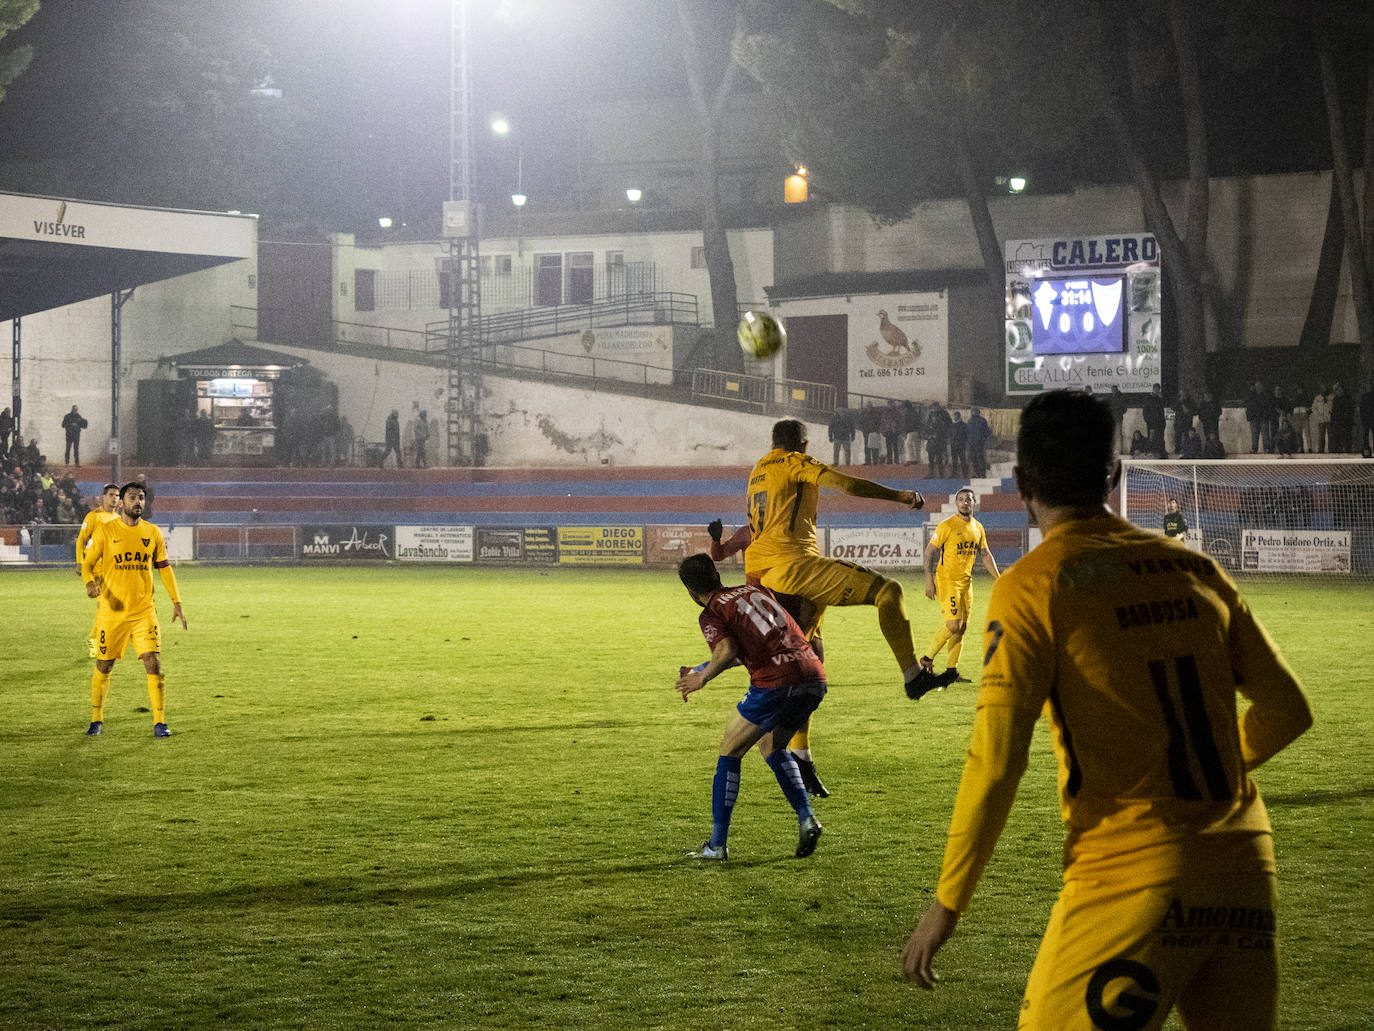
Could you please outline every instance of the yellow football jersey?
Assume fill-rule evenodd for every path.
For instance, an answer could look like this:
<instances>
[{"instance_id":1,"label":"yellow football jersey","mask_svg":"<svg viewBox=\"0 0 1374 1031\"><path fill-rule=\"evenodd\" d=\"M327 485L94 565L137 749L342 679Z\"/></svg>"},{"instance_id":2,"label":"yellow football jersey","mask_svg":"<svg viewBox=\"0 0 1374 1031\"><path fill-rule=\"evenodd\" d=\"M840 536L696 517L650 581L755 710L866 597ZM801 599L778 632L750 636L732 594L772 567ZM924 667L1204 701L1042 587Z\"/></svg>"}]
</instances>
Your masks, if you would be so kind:
<instances>
[{"instance_id":1,"label":"yellow football jersey","mask_svg":"<svg viewBox=\"0 0 1374 1031\"><path fill-rule=\"evenodd\" d=\"M816 524L819 481L829 468L805 453L775 448L763 456L755 465L748 480L746 505L752 537L745 554L745 568L748 575L757 575L777 564L801 556L819 554L816 538Z\"/></svg>"},{"instance_id":2,"label":"yellow football jersey","mask_svg":"<svg viewBox=\"0 0 1374 1031\"><path fill-rule=\"evenodd\" d=\"M163 536L158 527L141 519L132 527L117 518L101 525L97 530L83 562L83 578L87 581L98 575L104 579L99 612L120 619L133 618L155 608L152 573L153 568L162 569L169 565ZM174 602L180 602L173 589L168 588Z\"/></svg>"},{"instance_id":3,"label":"yellow football jersey","mask_svg":"<svg viewBox=\"0 0 1374 1031\"><path fill-rule=\"evenodd\" d=\"M79 565L82 561L97 529L106 522L119 519L118 513L110 512L97 508L88 512L83 521L76 539L76 560Z\"/></svg>"},{"instance_id":4,"label":"yellow football jersey","mask_svg":"<svg viewBox=\"0 0 1374 1031\"><path fill-rule=\"evenodd\" d=\"M1302 698L1298 682L1225 573L1210 559L1111 515L1062 523L996 581L990 597L973 754L996 748L1009 711L1049 714L1058 764L1066 876L1124 878L1136 884L1171 877L1201 861L1217 872L1273 870L1272 840L1266 811L1246 768L1246 757L1267 756L1266 740L1291 740L1290 729L1264 720L1238 719L1237 690L1254 702L1282 702L1266 711L1294 713L1293 697ZM980 821L961 785L938 895L951 908L964 908L1001 828Z\"/></svg>"},{"instance_id":5,"label":"yellow football jersey","mask_svg":"<svg viewBox=\"0 0 1374 1031\"><path fill-rule=\"evenodd\" d=\"M986 536L982 525L975 517L966 522L957 514L944 519L937 527L930 543L940 549L939 564L934 574L942 583L965 588L971 584L974 563L981 551L987 548Z\"/></svg>"}]
</instances>

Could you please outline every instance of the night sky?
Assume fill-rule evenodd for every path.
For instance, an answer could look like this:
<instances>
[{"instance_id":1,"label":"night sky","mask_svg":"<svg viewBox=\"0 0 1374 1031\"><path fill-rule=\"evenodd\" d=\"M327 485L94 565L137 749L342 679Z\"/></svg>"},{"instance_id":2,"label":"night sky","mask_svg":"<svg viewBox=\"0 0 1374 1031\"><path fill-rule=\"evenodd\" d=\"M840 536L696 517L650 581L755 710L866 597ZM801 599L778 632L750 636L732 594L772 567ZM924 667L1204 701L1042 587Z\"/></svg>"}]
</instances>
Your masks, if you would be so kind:
<instances>
[{"instance_id":1,"label":"night sky","mask_svg":"<svg viewBox=\"0 0 1374 1031\"><path fill-rule=\"evenodd\" d=\"M449 1L441 0L181 0L176 9L190 11L207 48L224 39L254 38L268 49L274 82L306 118L292 144L293 203L331 228L360 228L384 213L414 221L435 217L448 192ZM516 143L491 136L487 118L497 110L510 117L524 155L524 188L544 211L569 207L577 111L592 103L625 97L686 96L678 27L672 0L472 0L471 43L474 131L480 200L501 205L514 187ZM135 81L139 72L112 44L120 21L157 0L46 0L36 17L2 44L33 43L35 60L0 105L1 160L76 159L78 165L99 166L119 145L99 105L115 83ZM1298 25L1275 29L1293 36L1261 62L1208 83L1209 131L1214 175L1330 168L1325 119L1311 49ZM1183 172L1177 111L1160 104L1162 130L1150 140L1160 175ZM1351 95L1362 99L1363 47L1342 49ZM1109 147L1097 166L1081 165L1072 175L1125 179ZM20 189L101 198L76 179L40 190L10 181ZM146 204L167 203L157 195L116 198ZM1072 187L1050 174L1040 181L1053 190Z\"/></svg>"}]
</instances>

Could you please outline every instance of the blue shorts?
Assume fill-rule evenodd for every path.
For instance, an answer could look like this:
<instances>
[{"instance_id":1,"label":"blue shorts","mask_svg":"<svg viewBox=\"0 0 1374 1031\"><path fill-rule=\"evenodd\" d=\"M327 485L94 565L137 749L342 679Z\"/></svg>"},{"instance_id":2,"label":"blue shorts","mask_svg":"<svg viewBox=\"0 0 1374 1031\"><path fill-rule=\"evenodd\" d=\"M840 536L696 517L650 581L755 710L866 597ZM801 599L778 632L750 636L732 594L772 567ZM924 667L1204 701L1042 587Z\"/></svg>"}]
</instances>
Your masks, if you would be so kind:
<instances>
[{"instance_id":1,"label":"blue shorts","mask_svg":"<svg viewBox=\"0 0 1374 1031\"><path fill-rule=\"evenodd\" d=\"M767 731L773 730L778 724L791 729L802 728L824 698L827 688L825 681L813 680L771 689L761 689L751 685L736 709L745 719Z\"/></svg>"}]
</instances>

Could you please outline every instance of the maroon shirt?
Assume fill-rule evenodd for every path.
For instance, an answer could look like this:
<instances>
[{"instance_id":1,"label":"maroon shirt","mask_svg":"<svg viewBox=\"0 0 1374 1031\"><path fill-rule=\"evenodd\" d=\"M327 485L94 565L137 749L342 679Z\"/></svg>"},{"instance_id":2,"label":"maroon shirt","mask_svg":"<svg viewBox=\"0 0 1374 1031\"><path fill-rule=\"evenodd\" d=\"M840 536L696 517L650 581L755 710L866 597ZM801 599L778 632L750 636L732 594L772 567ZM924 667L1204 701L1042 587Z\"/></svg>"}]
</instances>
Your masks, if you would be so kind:
<instances>
[{"instance_id":1,"label":"maroon shirt","mask_svg":"<svg viewBox=\"0 0 1374 1031\"><path fill-rule=\"evenodd\" d=\"M735 641L740 660L749 672L752 686L762 689L772 689L807 681L825 681L824 668L796 623L766 589L746 584L714 593L698 619L702 632L712 651L719 641L727 637Z\"/></svg>"}]
</instances>

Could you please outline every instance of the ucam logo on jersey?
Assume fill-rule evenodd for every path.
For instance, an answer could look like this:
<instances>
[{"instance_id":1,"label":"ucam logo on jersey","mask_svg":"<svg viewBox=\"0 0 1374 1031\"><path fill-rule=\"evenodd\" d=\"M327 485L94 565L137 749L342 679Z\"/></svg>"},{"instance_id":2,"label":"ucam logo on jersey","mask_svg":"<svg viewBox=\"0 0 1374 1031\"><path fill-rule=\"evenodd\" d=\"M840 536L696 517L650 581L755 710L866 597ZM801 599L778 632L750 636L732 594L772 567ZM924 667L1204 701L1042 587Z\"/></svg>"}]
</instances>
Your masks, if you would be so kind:
<instances>
[{"instance_id":1,"label":"ucam logo on jersey","mask_svg":"<svg viewBox=\"0 0 1374 1031\"><path fill-rule=\"evenodd\" d=\"M923 533L921 527L902 527L898 528L833 528L829 530L829 557L872 568L921 568L923 564Z\"/></svg>"}]
</instances>

